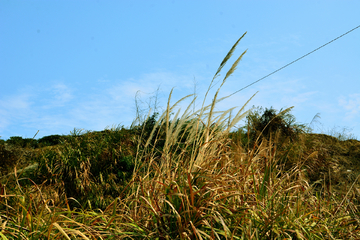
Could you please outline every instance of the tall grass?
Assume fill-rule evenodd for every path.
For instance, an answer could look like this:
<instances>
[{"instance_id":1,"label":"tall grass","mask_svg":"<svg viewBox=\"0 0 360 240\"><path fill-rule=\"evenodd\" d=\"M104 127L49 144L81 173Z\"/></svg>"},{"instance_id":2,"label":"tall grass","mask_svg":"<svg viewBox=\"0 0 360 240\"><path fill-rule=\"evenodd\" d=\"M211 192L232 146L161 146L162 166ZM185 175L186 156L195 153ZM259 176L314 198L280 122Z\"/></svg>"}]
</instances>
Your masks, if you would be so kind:
<instances>
[{"instance_id":1,"label":"tall grass","mask_svg":"<svg viewBox=\"0 0 360 240\"><path fill-rule=\"evenodd\" d=\"M216 112L216 104L225 99L218 96L222 86L235 70L245 52L233 63L223 79L210 104L206 105L206 100L215 80L234 52L244 34L233 46L220 65L204 98L202 106L198 111L192 111L192 106L197 96L188 95L171 105L172 90L170 93L166 110L156 119L152 118L152 129L144 129L150 125L143 124L141 129L136 129L131 142L137 144L131 176L105 207L96 208L90 203L85 206L75 198L68 196L69 192L61 197L57 188L52 185L37 183L32 180L15 175L14 184L0 185L0 209L1 213L0 234L1 239L360 239L358 208L351 200L352 188L342 199L324 187L316 192L310 181L306 168L308 160L316 159L316 153L303 150L295 147L293 141L282 141L282 148L278 144L281 132L270 133L266 138L258 135L260 140L251 141L249 132L246 145L243 141L245 137L230 137L230 130L249 113L244 111L246 104L233 115L234 108ZM81 180L72 184L73 191L81 193L92 191L91 187L117 186L105 181L102 186L93 179L100 179L100 174L93 178L94 173L86 163L95 164L97 158L90 160L93 156L99 156L104 152L110 152L109 148L94 148L100 144L91 138L87 140L77 140L71 145L64 144L65 149L61 152L67 160L53 160L54 166L50 166L50 159L58 159L49 155L51 151L43 155L43 168L47 167L51 170L58 169L53 181L67 180L65 175L69 172ZM175 109L185 98L194 98L184 112ZM285 169L282 160L291 158L299 159ZM30 181L26 188L22 186L22 181ZM70 202L78 202L79 207L72 207ZM69 169L69 160L77 162ZM75 144L84 144L76 149ZM85 167L89 175L85 176ZM95 183L86 185L86 181ZM258 129L262 134L264 129ZM60 199L57 203L55 197Z\"/></svg>"}]
</instances>

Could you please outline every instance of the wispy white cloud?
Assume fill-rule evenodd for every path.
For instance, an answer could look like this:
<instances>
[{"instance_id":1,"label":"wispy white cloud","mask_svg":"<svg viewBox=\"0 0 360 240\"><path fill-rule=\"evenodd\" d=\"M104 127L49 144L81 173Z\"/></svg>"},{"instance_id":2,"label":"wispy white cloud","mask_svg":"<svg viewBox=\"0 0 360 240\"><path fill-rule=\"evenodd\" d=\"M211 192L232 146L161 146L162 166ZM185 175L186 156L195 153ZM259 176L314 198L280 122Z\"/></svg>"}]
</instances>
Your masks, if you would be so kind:
<instances>
[{"instance_id":1,"label":"wispy white cloud","mask_svg":"<svg viewBox=\"0 0 360 240\"><path fill-rule=\"evenodd\" d=\"M74 89L64 83L60 82L56 83L54 83L49 86L44 87L40 89L38 89L38 93L37 98L41 98L42 99L41 106L42 108L47 109L51 109L65 106L69 102L74 99L74 94L73 96Z\"/></svg>"},{"instance_id":2,"label":"wispy white cloud","mask_svg":"<svg viewBox=\"0 0 360 240\"><path fill-rule=\"evenodd\" d=\"M135 98L136 92L141 91L139 102L143 103L140 107L147 111L147 108L153 103L157 88L160 87L158 94L159 107L165 106L171 88L175 87L174 93L180 92L181 93L192 90L193 86L193 79L189 77L168 72L156 72L142 75L139 79L118 80L118 81L108 79L104 85L100 85L95 89L89 88L85 94L77 95L73 93L78 91L76 88L64 83L55 83L49 86L38 89L37 94L28 99L35 103L31 105L27 105L32 114L27 126L33 129L40 129L39 136L54 134L66 134L74 128L83 128L87 130L99 130L119 124L129 126L136 116ZM174 102L184 95L179 96L173 96ZM14 128L14 121L12 125Z\"/></svg>"},{"instance_id":3,"label":"wispy white cloud","mask_svg":"<svg viewBox=\"0 0 360 240\"><path fill-rule=\"evenodd\" d=\"M11 94L4 96L0 99L0 112L1 118L0 127L1 135L21 135L25 137L33 136L39 128L49 130L56 129L71 121L63 111L59 111L59 107L63 107L73 99L72 91L68 86L63 83L56 83L49 86L40 86L36 88L29 86L27 86ZM29 134L25 133L29 130Z\"/></svg>"},{"instance_id":4,"label":"wispy white cloud","mask_svg":"<svg viewBox=\"0 0 360 240\"><path fill-rule=\"evenodd\" d=\"M30 107L32 103L31 99L32 95L28 93L19 93L17 94L8 96L4 96L3 99L0 100L0 106L2 109L15 110L24 110L30 108Z\"/></svg>"},{"instance_id":5,"label":"wispy white cloud","mask_svg":"<svg viewBox=\"0 0 360 240\"><path fill-rule=\"evenodd\" d=\"M58 105L62 105L72 100L74 97L72 93L72 89L63 83L58 83L51 87L51 92L53 93L54 103L54 104Z\"/></svg>"},{"instance_id":6,"label":"wispy white cloud","mask_svg":"<svg viewBox=\"0 0 360 240\"><path fill-rule=\"evenodd\" d=\"M86 94L76 95L77 89L65 83L55 83L49 86L38 89L36 93L32 90L31 94L23 91L0 99L0 135L4 135L6 128L16 129L16 124L21 124L29 129L28 137L40 129L39 137L54 134L67 134L74 128L83 128L87 130L100 130L118 124L129 126L136 116L135 99L136 92L141 91L140 99L143 103L142 107L146 112L148 106L154 103L150 98L155 96L159 86L158 107L165 107L170 90L175 87L172 99L172 104L186 95L194 92L194 77L168 72L155 72L142 75L137 79L115 80L108 79L105 85L101 85L95 90L90 90ZM296 116L311 115L304 120L310 121L318 109L336 109L336 103L327 103L323 101L316 101L319 93L309 89L298 79L292 79L284 81L279 77L270 83L261 84L257 88L247 89L218 104L217 110L225 110L235 106L242 107L245 103L256 91L260 90L259 94L249 103L248 110L252 105L268 107L272 106L277 109L286 107L295 106L295 110L301 109ZM360 94L354 94L338 99L338 112L346 112L347 118L352 119L360 114ZM235 80L226 83L218 97L229 95L239 88L234 86ZM203 82L198 90L199 98L196 103L200 108L207 86ZM218 87L214 87L208 97L209 102L213 97ZM188 105L189 101L179 104L183 111ZM312 112L308 111L310 107Z\"/></svg>"},{"instance_id":7,"label":"wispy white cloud","mask_svg":"<svg viewBox=\"0 0 360 240\"><path fill-rule=\"evenodd\" d=\"M155 72L142 75L137 79L129 79L120 81L109 88L105 90L107 95L109 96L109 101L116 106L123 106L123 110L128 114L122 114L135 118L137 110L143 110L147 113L149 107L154 108L156 102L157 111L161 111L166 104L167 103L170 91L174 88L171 102L173 103L186 95L193 93L194 85L193 77L169 72ZM136 109L135 102L135 97L139 105L140 109Z\"/></svg>"},{"instance_id":8,"label":"wispy white cloud","mask_svg":"<svg viewBox=\"0 0 360 240\"><path fill-rule=\"evenodd\" d=\"M142 75L139 79L129 79L120 81L119 83L111 87L108 91L112 98L117 99L126 97L130 98L134 98L138 91L148 94L155 93L159 86L161 90L167 92L174 88L186 91L193 88L193 78L190 76L180 76L170 72L156 72Z\"/></svg>"},{"instance_id":9,"label":"wispy white cloud","mask_svg":"<svg viewBox=\"0 0 360 240\"><path fill-rule=\"evenodd\" d=\"M1 117L0 126L0 135L5 135L9 134L11 126L14 126L18 128L20 124L17 123L21 120L24 120L22 124L26 124L33 115L32 107L34 103L33 98L33 93L30 93L30 91L20 91L15 94L11 95L3 95L0 101L0 119ZM14 133L17 134L19 133Z\"/></svg>"},{"instance_id":10,"label":"wispy white cloud","mask_svg":"<svg viewBox=\"0 0 360 240\"><path fill-rule=\"evenodd\" d=\"M360 94L351 94L347 96L340 96L338 100L338 102L339 106L343 108L346 112L346 116L347 120L351 120L355 118L360 117Z\"/></svg>"},{"instance_id":11,"label":"wispy white cloud","mask_svg":"<svg viewBox=\"0 0 360 240\"><path fill-rule=\"evenodd\" d=\"M284 97L283 98L284 103L286 101L292 105L298 106L303 103L310 102L312 101L313 97L313 96L317 94L317 91L308 91L310 92L305 92L295 93L295 94L291 96L287 95L288 96Z\"/></svg>"}]
</instances>

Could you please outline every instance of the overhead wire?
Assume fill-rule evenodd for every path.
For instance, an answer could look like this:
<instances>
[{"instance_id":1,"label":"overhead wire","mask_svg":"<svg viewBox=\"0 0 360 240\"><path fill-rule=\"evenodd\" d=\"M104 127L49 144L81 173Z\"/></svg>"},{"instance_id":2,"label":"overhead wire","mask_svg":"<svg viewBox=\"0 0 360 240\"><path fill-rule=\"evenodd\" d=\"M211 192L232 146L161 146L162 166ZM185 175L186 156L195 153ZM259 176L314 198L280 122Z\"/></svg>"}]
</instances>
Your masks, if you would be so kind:
<instances>
[{"instance_id":1,"label":"overhead wire","mask_svg":"<svg viewBox=\"0 0 360 240\"><path fill-rule=\"evenodd\" d=\"M360 25L358 25L358 26L337 37L319 47L304 55L289 63L278 69L263 77L242 88L227 96L229 97L245 89L262 80L268 77L285 68L292 64L309 55L320 49L333 42L344 36L360 27Z\"/></svg>"}]
</instances>

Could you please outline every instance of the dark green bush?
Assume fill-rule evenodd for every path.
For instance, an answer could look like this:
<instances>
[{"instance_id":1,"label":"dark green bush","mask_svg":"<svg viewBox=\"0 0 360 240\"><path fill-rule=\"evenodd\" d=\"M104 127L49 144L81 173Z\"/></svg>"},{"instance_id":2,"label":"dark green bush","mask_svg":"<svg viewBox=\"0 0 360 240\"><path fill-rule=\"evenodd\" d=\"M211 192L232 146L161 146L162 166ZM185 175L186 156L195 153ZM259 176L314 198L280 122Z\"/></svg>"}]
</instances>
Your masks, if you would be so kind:
<instances>
[{"instance_id":1,"label":"dark green bush","mask_svg":"<svg viewBox=\"0 0 360 240\"><path fill-rule=\"evenodd\" d=\"M41 146L52 146L60 144L65 138L64 136L58 135L49 135L51 136L46 136L42 138L38 139L38 144Z\"/></svg>"},{"instance_id":2,"label":"dark green bush","mask_svg":"<svg viewBox=\"0 0 360 240\"><path fill-rule=\"evenodd\" d=\"M293 142L298 139L299 134L305 132L306 127L304 125L296 123L295 117L291 114L290 115L291 108L284 110L281 109L279 112L271 107L263 109L262 107L258 107L247 116L247 126L244 128L247 129L250 140L252 144L259 144L263 138L264 139L269 140L271 136L274 138L276 134L279 134L281 144L287 140ZM260 141L256 142L259 138Z\"/></svg>"},{"instance_id":3,"label":"dark green bush","mask_svg":"<svg viewBox=\"0 0 360 240\"><path fill-rule=\"evenodd\" d=\"M15 165L18 160L17 153L18 152L12 151L6 147L7 146L3 143L1 143L0 146L0 176L7 174L9 169L12 169Z\"/></svg>"},{"instance_id":4,"label":"dark green bush","mask_svg":"<svg viewBox=\"0 0 360 240\"><path fill-rule=\"evenodd\" d=\"M37 148L38 146L38 141L32 138L23 138L19 136L11 136L6 142L7 144L23 148Z\"/></svg>"},{"instance_id":5,"label":"dark green bush","mask_svg":"<svg viewBox=\"0 0 360 240\"><path fill-rule=\"evenodd\" d=\"M65 193L68 197L72 197L76 199L82 204L87 204L87 200L90 199L93 206L100 207L106 206L113 198L118 197L132 174L134 166L134 159L133 155L136 151L136 147L131 141L130 131L123 128L118 128L114 130L106 130L99 132L88 132L74 131L72 135L66 138L63 143L52 148L42 150L37 157L37 161L39 164L38 170L32 179L40 183L45 182L48 184L54 184L60 194Z\"/></svg>"}]
</instances>

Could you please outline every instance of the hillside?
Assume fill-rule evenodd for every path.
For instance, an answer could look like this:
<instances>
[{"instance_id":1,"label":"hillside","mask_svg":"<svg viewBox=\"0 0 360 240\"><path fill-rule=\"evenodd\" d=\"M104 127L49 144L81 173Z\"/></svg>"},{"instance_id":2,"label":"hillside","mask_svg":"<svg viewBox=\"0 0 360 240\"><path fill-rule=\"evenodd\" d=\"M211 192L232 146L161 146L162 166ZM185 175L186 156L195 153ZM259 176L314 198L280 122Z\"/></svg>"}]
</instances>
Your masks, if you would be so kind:
<instances>
[{"instance_id":1,"label":"hillside","mask_svg":"<svg viewBox=\"0 0 360 240\"><path fill-rule=\"evenodd\" d=\"M335 137L323 134L307 133L303 133L301 139L298 144L306 148L301 150L311 156L304 164L309 180L309 184L320 183L324 183L340 194L346 194L349 188L357 178L360 173L360 141L354 139L344 140L340 140ZM68 135L61 136L57 135L44 137L46 139L52 139L56 138L58 140L52 142L51 146L41 146L41 143L35 147L28 146L24 146L24 139L17 138L18 142L14 144L4 142L0 147L1 170L0 175L0 179L3 181L14 174L15 166L17 174L24 174L36 171L39 164L38 160L40 156L50 152L55 152L62 148L61 140L68 144L67 139L77 139L76 141L84 139L101 142L101 139L109 139L113 138L114 146L122 148L127 148L127 153L123 156L136 156L136 143L132 141L138 136L134 131L122 128L121 130L109 130L97 132L93 131L84 132L75 136ZM113 137L120 134L121 135L127 134L126 139L122 139L123 143L115 142L120 139ZM360 185L357 181L353 188L360 194ZM101 154L106 154L109 150L108 145ZM231 141L232 147L240 142ZM232 132L230 138L238 133ZM97 145L102 145L95 142L93 143ZM112 145L108 141L106 144Z\"/></svg>"}]
</instances>

